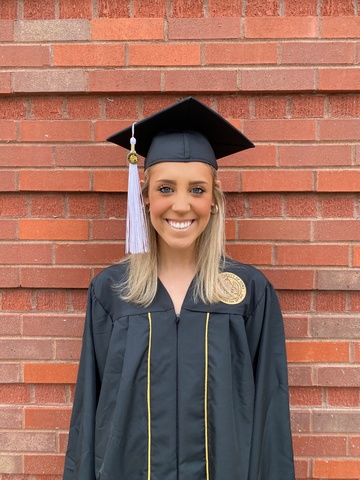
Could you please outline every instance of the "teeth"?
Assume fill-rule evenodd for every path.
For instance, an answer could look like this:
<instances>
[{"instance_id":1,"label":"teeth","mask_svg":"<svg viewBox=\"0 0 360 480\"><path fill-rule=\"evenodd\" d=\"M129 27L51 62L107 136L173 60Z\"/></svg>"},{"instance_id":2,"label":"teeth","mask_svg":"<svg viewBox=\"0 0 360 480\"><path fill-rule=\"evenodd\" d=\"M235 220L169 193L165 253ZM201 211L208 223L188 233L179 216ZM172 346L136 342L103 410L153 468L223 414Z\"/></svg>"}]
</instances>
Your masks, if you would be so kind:
<instances>
[{"instance_id":1,"label":"teeth","mask_svg":"<svg viewBox=\"0 0 360 480\"><path fill-rule=\"evenodd\" d=\"M192 221L181 222L177 222L168 220L169 225L174 228L177 229L185 229L189 227L191 225Z\"/></svg>"}]
</instances>

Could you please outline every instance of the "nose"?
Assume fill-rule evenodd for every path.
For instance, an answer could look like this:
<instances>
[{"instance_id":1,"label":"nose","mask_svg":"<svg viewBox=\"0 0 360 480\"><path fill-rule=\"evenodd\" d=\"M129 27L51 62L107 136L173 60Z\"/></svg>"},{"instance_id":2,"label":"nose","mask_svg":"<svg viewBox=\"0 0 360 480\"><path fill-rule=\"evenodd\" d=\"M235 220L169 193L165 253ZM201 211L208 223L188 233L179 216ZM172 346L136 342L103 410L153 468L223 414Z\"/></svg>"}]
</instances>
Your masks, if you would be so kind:
<instances>
[{"instance_id":1,"label":"nose","mask_svg":"<svg viewBox=\"0 0 360 480\"><path fill-rule=\"evenodd\" d=\"M186 213L190 211L190 207L189 200L187 196L188 195L181 195L179 194L174 198L174 202L172 206L172 210L177 213Z\"/></svg>"}]
</instances>

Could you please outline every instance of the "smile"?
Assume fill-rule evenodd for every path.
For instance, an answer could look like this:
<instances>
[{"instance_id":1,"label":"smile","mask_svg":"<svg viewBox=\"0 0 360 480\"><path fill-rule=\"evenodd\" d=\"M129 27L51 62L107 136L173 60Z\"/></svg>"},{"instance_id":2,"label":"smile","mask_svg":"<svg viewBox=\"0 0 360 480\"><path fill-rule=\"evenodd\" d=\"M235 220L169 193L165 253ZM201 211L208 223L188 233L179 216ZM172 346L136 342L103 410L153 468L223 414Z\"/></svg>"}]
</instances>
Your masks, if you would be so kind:
<instances>
[{"instance_id":1,"label":"smile","mask_svg":"<svg viewBox=\"0 0 360 480\"><path fill-rule=\"evenodd\" d=\"M167 220L167 222L171 227L176 229L181 230L188 228L193 222L192 220L183 222L178 222L170 220Z\"/></svg>"}]
</instances>

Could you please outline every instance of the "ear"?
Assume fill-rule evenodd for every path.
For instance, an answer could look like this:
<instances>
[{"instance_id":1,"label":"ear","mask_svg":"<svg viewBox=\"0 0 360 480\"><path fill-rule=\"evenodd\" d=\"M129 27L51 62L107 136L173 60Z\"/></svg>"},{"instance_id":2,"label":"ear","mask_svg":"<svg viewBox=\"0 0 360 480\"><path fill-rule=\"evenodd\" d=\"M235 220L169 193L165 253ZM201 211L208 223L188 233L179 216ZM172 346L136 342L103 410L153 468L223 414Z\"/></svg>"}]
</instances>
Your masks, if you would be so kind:
<instances>
[{"instance_id":1,"label":"ear","mask_svg":"<svg viewBox=\"0 0 360 480\"><path fill-rule=\"evenodd\" d=\"M143 197L144 205L148 205L149 203L149 201L148 196L147 196L143 194ZM144 180L141 179L140 182L141 191L143 192L144 187L145 183Z\"/></svg>"}]
</instances>

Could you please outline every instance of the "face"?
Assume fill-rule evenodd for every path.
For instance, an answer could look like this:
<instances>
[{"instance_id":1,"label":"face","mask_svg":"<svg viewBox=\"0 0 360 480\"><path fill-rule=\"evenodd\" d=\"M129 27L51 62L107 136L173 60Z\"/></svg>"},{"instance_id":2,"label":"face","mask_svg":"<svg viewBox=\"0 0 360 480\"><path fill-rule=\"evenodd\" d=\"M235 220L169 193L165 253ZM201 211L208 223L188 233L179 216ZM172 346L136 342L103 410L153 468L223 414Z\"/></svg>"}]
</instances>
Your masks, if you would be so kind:
<instances>
[{"instance_id":1,"label":"face","mask_svg":"<svg viewBox=\"0 0 360 480\"><path fill-rule=\"evenodd\" d=\"M184 163L178 162L161 162L151 167L149 182L148 196L144 198L145 203L149 205L151 222L158 235L158 243L160 251L165 248L177 250L194 250L197 239L207 226L210 218L210 208L214 204L213 191L213 178L211 170L207 164L199 162Z\"/></svg>"}]
</instances>

